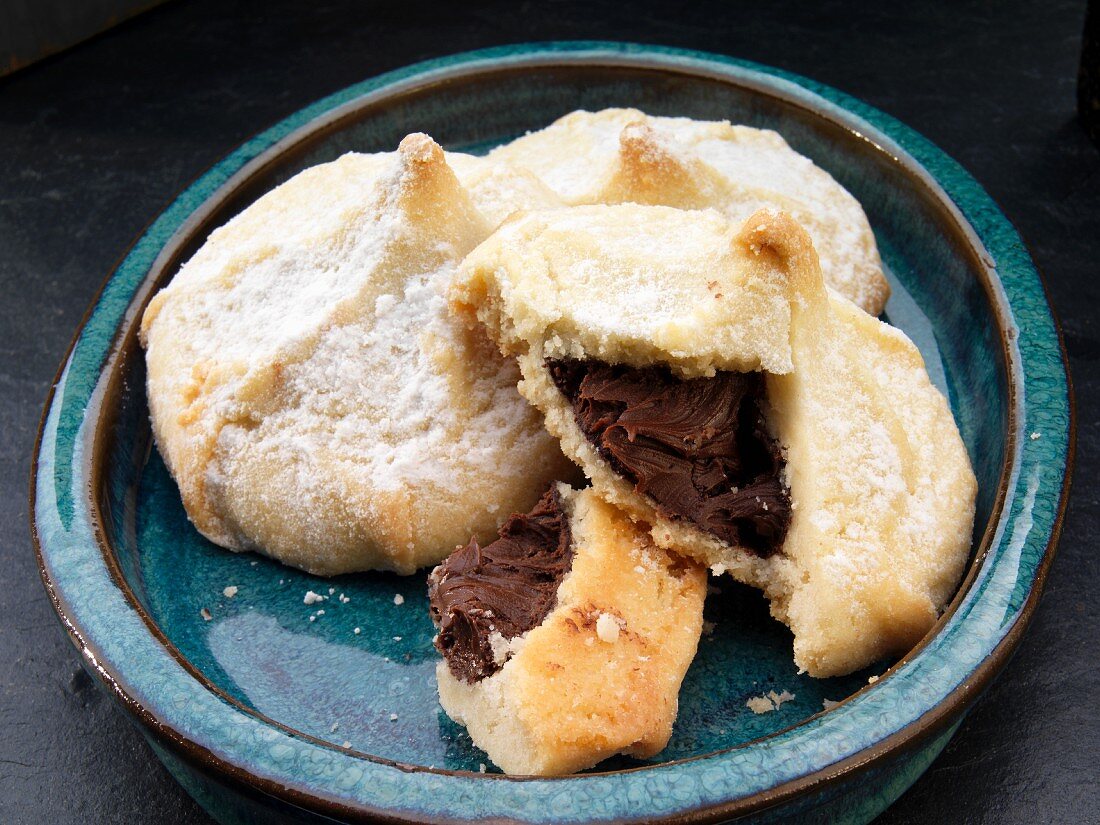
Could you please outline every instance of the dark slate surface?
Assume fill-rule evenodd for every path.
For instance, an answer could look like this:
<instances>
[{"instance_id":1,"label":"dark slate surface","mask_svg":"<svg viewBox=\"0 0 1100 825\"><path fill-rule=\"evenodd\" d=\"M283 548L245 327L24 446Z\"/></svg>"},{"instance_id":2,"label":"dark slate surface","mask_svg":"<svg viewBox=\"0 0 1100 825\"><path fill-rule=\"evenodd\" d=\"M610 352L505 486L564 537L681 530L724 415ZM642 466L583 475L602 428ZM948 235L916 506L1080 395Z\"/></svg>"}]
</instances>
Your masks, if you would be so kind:
<instances>
[{"instance_id":1,"label":"dark slate surface","mask_svg":"<svg viewBox=\"0 0 1100 825\"><path fill-rule=\"evenodd\" d=\"M1079 417L1078 472L1062 544L1040 611L1017 656L928 774L881 819L888 823L951 822L1015 823L1100 821L1100 677L1098 673L1100 558L1093 541L1100 521L1100 418L1096 403L1100 394L1100 155L1074 120L1074 87L1085 4L1077 2L890 3L868 12L857 2L702 4L589 0L583 3L442 3L179 2L166 5L77 48L0 81L0 567L0 821L8 823L208 822L157 762L136 731L80 671L76 654L59 630L36 573L27 526L27 480L36 423L54 371L89 300L129 243L180 188L241 141L315 99L368 76L420 59L488 45L534 39L617 38L725 52L809 75L870 102L916 128L964 164L988 190L1030 243L1064 325L1076 383Z\"/></svg>"}]
</instances>

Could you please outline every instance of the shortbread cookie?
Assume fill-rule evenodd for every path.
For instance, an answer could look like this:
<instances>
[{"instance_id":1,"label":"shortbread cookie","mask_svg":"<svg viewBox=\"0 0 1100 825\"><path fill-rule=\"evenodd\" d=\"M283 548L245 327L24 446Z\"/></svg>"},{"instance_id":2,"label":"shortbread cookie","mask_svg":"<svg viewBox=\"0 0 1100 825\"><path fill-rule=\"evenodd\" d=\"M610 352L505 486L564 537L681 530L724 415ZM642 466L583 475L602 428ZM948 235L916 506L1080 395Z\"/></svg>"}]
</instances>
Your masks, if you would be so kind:
<instances>
[{"instance_id":1,"label":"shortbread cookie","mask_svg":"<svg viewBox=\"0 0 1100 825\"><path fill-rule=\"evenodd\" d=\"M437 562L472 535L490 537L506 513L529 508L549 482L573 470L516 389L518 373L483 334L451 319L442 293L461 257L487 236L501 215L485 216L479 206L525 203L530 192L553 200L531 177L480 159L453 157L473 181L469 193L456 178L439 147L425 135L410 135L393 154L352 155L306 170L265 196L217 231L148 306L141 326L148 367L148 393L155 439L176 481L189 516L205 537L232 550L256 550L319 575L381 568L406 573Z\"/></svg>"},{"instance_id":2,"label":"shortbread cookie","mask_svg":"<svg viewBox=\"0 0 1100 825\"><path fill-rule=\"evenodd\" d=\"M704 568L655 546L643 530L588 489L575 491L563 484L553 486L531 513L511 517L500 530L500 539L483 548L471 541L434 570L429 580L431 610L440 632L435 643L445 658L436 668L441 704L498 766L508 773L550 775L578 771L618 753L648 758L666 746L677 711L679 687L697 648L707 577Z\"/></svg>"},{"instance_id":3,"label":"shortbread cookie","mask_svg":"<svg viewBox=\"0 0 1100 825\"><path fill-rule=\"evenodd\" d=\"M848 673L883 657L904 654L928 632L959 585L971 545L977 484L966 450L946 399L931 383L920 353L903 332L871 317L843 299L828 296L817 279L805 276L792 302L792 350L795 368L787 375L768 375L769 423L785 450L793 515L782 553L794 563L788 584L770 588L773 613L795 631L795 662L814 676ZM792 261L792 265L815 273L809 239L791 223L759 215L744 226L743 237L749 245Z\"/></svg>"},{"instance_id":4,"label":"shortbread cookie","mask_svg":"<svg viewBox=\"0 0 1100 825\"><path fill-rule=\"evenodd\" d=\"M531 172L503 161L492 161L462 153L446 152L444 158L464 188L469 194L476 208L491 228L495 228L511 215L518 212L558 208L565 205L552 190Z\"/></svg>"},{"instance_id":5,"label":"shortbread cookie","mask_svg":"<svg viewBox=\"0 0 1100 825\"><path fill-rule=\"evenodd\" d=\"M509 222L465 259L451 294L459 311L480 318L505 351L517 356L524 379L519 390L544 413L547 428L588 475L597 494L652 528L653 540L766 591L775 614L794 630L796 663L814 676L838 675L907 650L930 628L957 583L968 553L976 485L964 447L943 396L931 385L918 351L901 332L876 320L825 287L809 236L787 215L760 212L738 230L714 213L622 204L534 213Z\"/></svg>"},{"instance_id":6,"label":"shortbread cookie","mask_svg":"<svg viewBox=\"0 0 1100 825\"><path fill-rule=\"evenodd\" d=\"M826 172L795 151L775 132L721 122L649 116L636 109L608 109L593 113L579 110L563 117L545 129L526 135L494 151L490 156L533 171L569 205L630 202L672 206L689 209L716 208L738 226L761 206L782 210L793 216L810 234L819 255L826 283L873 315L881 314L889 294L874 236L860 203Z\"/></svg>"},{"instance_id":7,"label":"shortbread cookie","mask_svg":"<svg viewBox=\"0 0 1100 825\"><path fill-rule=\"evenodd\" d=\"M464 261L451 294L457 310L480 319L507 352L515 354L537 349L540 358L592 358L639 367L668 363L685 376L713 375L716 370L788 372L791 368L789 290L785 271L737 243L737 229L717 212L623 205L589 206L529 213L505 224Z\"/></svg>"}]
</instances>

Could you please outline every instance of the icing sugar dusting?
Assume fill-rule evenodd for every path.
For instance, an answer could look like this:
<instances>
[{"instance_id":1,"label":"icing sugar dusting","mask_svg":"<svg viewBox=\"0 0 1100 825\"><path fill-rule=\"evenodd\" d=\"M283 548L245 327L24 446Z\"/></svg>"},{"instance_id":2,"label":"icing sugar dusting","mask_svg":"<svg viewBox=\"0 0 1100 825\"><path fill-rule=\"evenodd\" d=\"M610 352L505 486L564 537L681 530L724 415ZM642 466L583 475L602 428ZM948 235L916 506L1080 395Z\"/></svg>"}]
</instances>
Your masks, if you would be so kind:
<instances>
[{"instance_id":1,"label":"icing sugar dusting","mask_svg":"<svg viewBox=\"0 0 1100 825\"><path fill-rule=\"evenodd\" d=\"M439 286L448 280L454 265L448 263L439 269L413 276L397 291L380 294L353 322L328 329L308 358L287 368L284 378L288 402L259 426L264 448L298 456L295 483L306 490L318 484L318 457L337 457L346 475L379 491L396 491L411 485L429 484L436 489L458 494L465 483L468 454L509 442L511 433L530 425L531 413L514 389L516 379L498 375L475 380L471 390L498 401L481 415L455 396L450 363L475 358L481 353L471 352L466 330L450 317ZM464 442L470 448L464 452L455 449Z\"/></svg>"},{"instance_id":2,"label":"icing sugar dusting","mask_svg":"<svg viewBox=\"0 0 1100 825\"><path fill-rule=\"evenodd\" d=\"M487 504L502 510L524 509L535 491L570 468L537 417L517 393L518 371L484 336L451 316L443 295L458 263L493 227L448 164L440 147L424 135L409 135L397 152L378 155L351 154L301 173L259 200L215 233L152 304L146 315L150 397L158 443L177 479L189 514L207 537L235 549L258 549L317 573L383 567L408 573L498 522ZM487 161L469 158L462 165L494 197L508 186L508 173L478 168ZM538 183L525 179L516 183L516 198Z\"/></svg>"}]
</instances>

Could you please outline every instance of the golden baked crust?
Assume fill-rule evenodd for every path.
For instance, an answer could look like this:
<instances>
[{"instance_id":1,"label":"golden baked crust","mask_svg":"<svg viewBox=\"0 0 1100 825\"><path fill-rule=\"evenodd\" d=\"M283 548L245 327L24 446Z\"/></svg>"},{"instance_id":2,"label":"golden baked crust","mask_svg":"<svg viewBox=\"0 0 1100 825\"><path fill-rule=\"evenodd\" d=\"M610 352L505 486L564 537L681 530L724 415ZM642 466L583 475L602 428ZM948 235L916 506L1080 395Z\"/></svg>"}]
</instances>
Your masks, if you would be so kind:
<instances>
[{"instance_id":1,"label":"golden baked crust","mask_svg":"<svg viewBox=\"0 0 1100 825\"><path fill-rule=\"evenodd\" d=\"M737 231L719 228L711 214L632 205L613 207L583 207L523 217L506 225L466 258L451 294L460 311L481 318L505 351L516 354L523 377L519 391L543 412L547 429L582 468L601 497L651 527L654 541L764 590L775 614L795 631L795 662L813 676L838 675L907 649L929 629L956 586L968 554L977 482L946 401L930 382L918 351L900 331L881 323L825 287L810 238L789 216L761 211ZM712 369L766 369L769 425L787 456L786 480L794 507L790 530L781 551L766 558L728 544L686 522L663 519L650 500L612 470L577 426L571 406L551 379L545 358L564 356L643 366L662 362L688 376ZM710 264L705 277L722 279L723 286L759 278L781 292L788 314L765 315L769 328L781 331L789 360L776 369L752 347L759 338L697 324L698 338L667 351L645 325L634 325L636 294L658 307L666 295L679 312L692 313L681 293L701 260ZM590 225L577 253L601 293L582 296L595 307L577 320L573 272L559 280L561 262L575 268L573 258L547 246L570 243L571 233L551 231L571 221ZM619 276L624 258L634 267L637 255L617 242L609 226L629 222L638 249L667 248L659 255L641 257L651 262L644 283ZM700 253L699 238L726 238L734 251L721 257ZM710 233L686 232L684 220L715 227ZM717 351L736 340L746 340L750 349ZM687 264L679 269L664 265L670 258ZM736 316L714 323L737 324Z\"/></svg>"},{"instance_id":2,"label":"golden baked crust","mask_svg":"<svg viewBox=\"0 0 1100 825\"><path fill-rule=\"evenodd\" d=\"M783 551L798 575L791 585L773 593L772 612L795 631L795 663L814 676L841 675L885 657L906 653L931 628L958 585L970 550L977 484L968 455L945 398L931 383L920 353L904 333L869 316L839 297L827 295L819 281L806 280L792 305L792 373L767 376L770 424L787 452L787 480L795 510ZM758 216L747 223L742 234L766 253L813 260L808 238L792 222Z\"/></svg>"},{"instance_id":3,"label":"golden baked crust","mask_svg":"<svg viewBox=\"0 0 1100 825\"><path fill-rule=\"evenodd\" d=\"M619 752L647 758L666 746L677 711L679 686L695 653L701 629L707 575L703 568L656 547L643 530L588 489L576 491L559 484L571 526L575 553L571 570L558 588L557 605L539 626L511 642L512 656L496 674L471 684L455 679L444 662L436 666L441 704L452 718L466 726L476 745L507 773L549 775L577 772Z\"/></svg>"},{"instance_id":4,"label":"golden baked crust","mask_svg":"<svg viewBox=\"0 0 1100 825\"><path fill-rule=\"evenodd\" d=\"M544 129L525 136L495 150L489 156L532 171L569 205L632 202L690 209L715 208L738 226L761 206L784 211L793 216L810 234L820 257L826 283L873 315L881 314L889 294L873 233L860 203L825 171L792 149L776 132L721 122L650 116L636 109L606 109L598 112L574 111Z\"/></svg>"},{"instance_id":5,"label":"golden baked crust","mask_svg":"<svg viewBox=\"0 0 1100 825\"><path fill-rule=\"evenodd\" d=\"M517 372L478 331L451 319L441 293L461 257L489 234L499 215L484 216L479 204L523 203L534 192L542 205L553 198L525 173L513 174L486 160L457 158L472 184L463 188L437 145L425 135L410 135L396 153L346 156L307 170L266 195L216 232L149 305L141 324L148 365L148 393L155 439L176 481L189 516L204 536L232 550L257 550L314 573L331 574L368 569L412 570L438 561L471 535L489 537L507 512L528 510L548 483L573 469L516 391Z\"/></svg>"},{"instance_id":6,"label":"golden baked crust","mask_svg":"<svg viewBox=\"0 0 1100 825\"><path fill-rule=\"evenodd\" d=\"M685 376L710 375L719 369L790 371L789 303L785 272L755 256L736 240L736 229L718 213L628 204L616 206L586 206L522 214L505 223L462 262L449 294L458 312L481 319L507 352L520 353L536 348L540 357L588 357L642 367L657 363L669 363Z\"/></svg>"}]
</instances>

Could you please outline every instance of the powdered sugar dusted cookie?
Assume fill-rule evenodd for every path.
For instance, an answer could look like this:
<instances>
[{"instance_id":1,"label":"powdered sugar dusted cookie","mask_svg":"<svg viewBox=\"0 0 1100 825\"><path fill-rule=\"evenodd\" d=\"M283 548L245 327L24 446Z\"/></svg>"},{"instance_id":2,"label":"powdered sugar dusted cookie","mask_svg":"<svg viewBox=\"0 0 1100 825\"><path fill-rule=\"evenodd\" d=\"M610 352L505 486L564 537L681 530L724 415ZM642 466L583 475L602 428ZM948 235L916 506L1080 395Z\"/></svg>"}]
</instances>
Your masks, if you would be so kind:
<instances>
[{"instance_id":1,"label":"powdered sugar dusted cookie","mask_svg":"<svg viewBox=\"0 0 1100 825\"><path fill-rule=\"evenodd\" d=\"M495 228L512 214L519 212L558 208L564 205L557 195L531 172L503 161L491 161L467 154L446 152L445 160L471 198L476 208L491 228Z\"/></svg>"},{"instance_id":2,"label":"powdered sugar dusted cookie","mask_svg":"<svg viewBox=\"0 0 1100 825\"><path fill-rule=\"evenodd\" d=\"M770 207L790 213L811 235L819 256L826 283L873 315L881 314L889 294L873 233L859 202L826 172L792 149L777 132L719 122L649 116L637 109L608 109L597 112L575 111L540 131L531 133L495 150L490 156L533 171L568 204L636 202L692 209L715 207L738 226L760 207Z\"/></svg>"},{"instance_id":3,"label":"powdered sugar dusted cookie","mask_svg":"<svg viewBox=\"0 0 1100 825\"><path fill-rule=\"evenodd\" d=\"M579 771L619 752L645 758L661 751L668 741L676 714L680 684L695 652L701 631L706 579L705 569L655 546L643 530L588 489L579 491L557 484L528 515L513 515L500 530L500 539L483 548L473 542L440 564L429 579L432 614L440 630L436 643L445 659L436 667L441 704L498 766L509 773L550 775Z\"/></svg>"},{"instance_id":4,"label":"powdered sugar dusted cookie","mask_svg":"<svg viewBox=\"0 0 1100 825\"><path fill-rule=\"evenodd\" d=\"M742 237L764 253L786 258L811 277L801 277L792 304L792 372L767 376L768 422L786 453L786 475L793 508L789 531L780 552L792 562L783 585L766 582L774 614L795 631L795 662L814 676L845 674L883 657L905 653L928 632L955 591L970 553L977 483L966 450L945 398L931 383L920 353L903 332L871 317L843 299L829 295L815 276L814 257L807 236L789 221L759 215L746 224Z\"/></svg>"},{"instance_id":5,"label":"powdered sugar dusted cookie","mask_svg":"<svg viewBox=\"0 0 1100 825\"><path fill-rule=\"evenodd\" d=\"M641 367L664 363L673 365L684 375L713 375L716 370L788 372L791 368L789 291L785 271L737 243L737 229L716 212L633 205L603 206L598 205L529 213L506 223L464 261L451 293L458 310L481 319L508 352L521 353L536 348L542 358L594 358Z\"/></svg>"},{"instance_id":6,"label":"powdered sugar dusted cookie","mask_svg":"<svg viewBox=\"0 0 1100 825\"><path fill-rule=\"evenodd\" d=\"M738 229L714 213L629 204L534 213L510 221L465 259L451 294L459 311L480 318L505 351L517 356L523 376L520 391L543 411L547 428L585 471L598 495L650 527L655 541L766 591L775 615L793 628L796 664L818 677L844 673L908 649L929 629L956 586L968 555L976 485L963 444L943 396L931 385L919 353L906 337L825 288L810 237L788 215L760 212Z\"/></svg>"},{"instance_id":7,"label":"powdered sugar dusted cookie","mask_svg":"<svg viewBox=\"0 0 1100 825\"><path fill-rule=\"evenodd\" d=\"M255 549L312 572L326 574L368 569L390 569L405 573L436 562L472 535L489 537L507 512L528 509L548 483L571 468L515 388L518 372L481 333L451 319L442 294L459 260L490 232L500 218L511 208L534 192L543 204L554 198L531 177L482 160L452 157L472 181L466 190L435 143L425 135L410 135L396 153L347 156L307 170L265 196L217 231L148 306L141 337L147 351L149 400L156 442L179 486L187 513L204 536L233 550Z\"/></svg>"}]
</instances>

